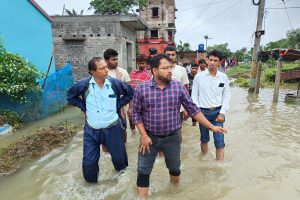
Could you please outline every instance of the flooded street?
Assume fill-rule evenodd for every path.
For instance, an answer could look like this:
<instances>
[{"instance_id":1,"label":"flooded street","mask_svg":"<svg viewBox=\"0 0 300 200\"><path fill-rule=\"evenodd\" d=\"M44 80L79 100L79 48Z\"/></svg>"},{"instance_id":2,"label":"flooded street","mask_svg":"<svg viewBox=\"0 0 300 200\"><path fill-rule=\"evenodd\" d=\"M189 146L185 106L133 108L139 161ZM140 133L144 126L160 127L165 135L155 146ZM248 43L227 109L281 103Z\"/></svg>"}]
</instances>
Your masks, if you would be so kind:
<instances>
[{"instance_id":1,"label":"flooded street","mask_svg":"<svg viewBox=\"0 0 300 200\"><path fill-rule=\"evenodd\" d=\"M227 122L225 123L228 133L225 138L225 163L219 163L215 161L215 150L212 140L209 144L209 153L205 156L200 155L199 136L199 128L191 126L191 120L184 122L182 150L181 154L182 164L182 172L180 185L176 188L169 184L169 175L163 158L157 158L150 180L150 192L149 199L193 199L210 200L214 199L227 200L241 199L246 200L284 200L300 200L300 105L290 105L283 102L286 91L281 90L278 104L272 104L273 90L267 89L261 89L259 97L249 95L245 89L239 88L231 88L231 102L230 111L226 118ZM139 141L139 135L128 134L127 150L129 158L129 167L123 174L117 174L113 169L109 155L101 154L100 163L100 175L98 184L88 184L84 181L81 170L82 148L82 132L80 132L66 148L53 151L48 155L32 163L13 175L0 178L0 196L2 200L57 199L136 199L136 175L137 152Z\"/></svg>"}]
</instances>

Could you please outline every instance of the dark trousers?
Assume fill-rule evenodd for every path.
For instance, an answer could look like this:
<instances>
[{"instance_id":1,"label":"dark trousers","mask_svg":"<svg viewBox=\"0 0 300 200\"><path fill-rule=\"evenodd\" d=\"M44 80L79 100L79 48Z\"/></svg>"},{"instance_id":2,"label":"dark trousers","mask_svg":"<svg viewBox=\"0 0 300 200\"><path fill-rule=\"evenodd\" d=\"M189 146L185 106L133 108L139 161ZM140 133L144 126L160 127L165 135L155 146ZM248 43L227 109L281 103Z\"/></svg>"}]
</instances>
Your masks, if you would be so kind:
<instances>
[{"instance_id":1,"label":"dark trousers","mask_svg":"<svg viewBox=\"0 0 300 200\"><path fill-rule=\"evenodd\" d=\"M152 171L155 160L159 151L162 151L164 154L166 165L169 170L169 173L174 176L179 176L180 174L180 162L181 162L180 158L181 142L179 130L178 130L174 132L174 135L169 136L162 138L149 134L149 136L154 144L150 145L150 154L147 150L143 155L140 151L138 154L138 173L141 174L146 175L150 175Z\"/></svg>"},{"instance_id":2,"label":"dark trousers","mask_svg":"<svg viewBox=\"0 0 300 200\"><path fill-rule=\"evenodd\" d=\"M114 125L107 128L101 129L94 129L90 127L86 124L84 128L84 133L83 138L84 142L83 147L83 156L82 167L84 179L88 182L97 182L99 171L99 167L98 163L100 158L100 145L102 144L106 146L112 158L112 162L114 166L115 170L119 171L126 168L128 165L128 161L127 154L124 142L124 131L123 127L120 121Z\"/></svg>"}]
</instances>

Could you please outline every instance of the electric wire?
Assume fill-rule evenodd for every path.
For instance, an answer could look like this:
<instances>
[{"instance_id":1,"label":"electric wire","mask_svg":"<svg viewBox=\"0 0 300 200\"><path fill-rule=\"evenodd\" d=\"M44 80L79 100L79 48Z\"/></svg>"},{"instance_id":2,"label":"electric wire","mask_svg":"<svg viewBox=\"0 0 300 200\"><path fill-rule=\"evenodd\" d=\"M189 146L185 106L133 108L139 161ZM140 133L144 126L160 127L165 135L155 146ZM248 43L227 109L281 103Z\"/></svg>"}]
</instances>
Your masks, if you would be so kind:
<instances>
[{"instance_id":1,"label":"electric wire","mask_svg":"<svg viewBox=\"0 0 300 200\"><path fill-rule=\"evenodd\" d=\"M192 29L191 28L187 30L186 31L186 32L190 31L190 30L194 29L194 30L199 28L200 26L201 28L201 25L205 24L210 21L221 15L230 10L234 7L238 5L242 0L239 0L235 2L224 9L216 15L210 18L204 22L200 24L198 24L196 28L192 27ZM177 34L176 37L178 36Z\"/></svg>"},{"instance_id":2,"label":"electric wire","mask_svg":"<svg viewBox=\"0 0 300 200\"><path fill-rule=\"evenodd\" d=\"M286 8L286 4L285 4L284 0L283 1L283 2L287 16L290 24L291 29L293 30L293 27L288 13Z\"/></svg>"},{"instance_id":3,"label":"electric wire","mask_svg":"<svg viewBox=\"0 0 300 200\"><path fill-rule=\"evenodd\" d=\"M200 19L203 15L204 13L208 11L208 10L211 6L212 4L213 6L213 3L217 2L215 1L211 3L206 7L205 7L200 11L202 12L198 12L198 13L194 19L193 20L192 19L190 23L185 26L184 26L180 32L176 34L177 37L183 33L183 32L187 32L186 31L185 29L195 22L196 19ZM197 15L200 13L200 16ZM194 25L193 27L195 27Z\"/></svg>"},{"instance_id":4,"label":"electric wire","mask_svg":"<svg viewBox=\"0 0 300 200\"><path fill-rule=\"evenodd\" d=\"M206 4L202 4L197 6L184 9L181 10L177 10L177 12L180 12L193 9L201 7L211 6L212 5L225 2L225 1L229 1L227 0L220 0L222 1L218 1Z\"/></svg>"},{"instance_id":5,"label":"electric wire","mask_svg":"<svg viewBox=\"0 0 300 200\"><path fill-rule=\"evenodd\" d=\"M281 3L277 3L270 6L271 7L277 6L283 4L283 2L279 2ZM293 0L287 0L284 2L288 2Z\"/></svg>"},{"instance_id":6,"label":"electric wire","mask_svg":"<svg viewBox=\"0 0 300 200\"><path fill-rule=\"evenodd\" d=\"M260 4L260 0L257 1L259 2L255 2L255 0L252 0L252 4L256 6Z\"/></svg>"},{"instance_id":7,"label":"electric wire","mask_svg":"<svg viewBox=\"0 0 300 200\"><path fill-rule=\"evenodd\" d=\"M269 9L286 9L284 10L289 9L299 9L300 7L286 7L280 8L282 7L278 8L268 7L269 8L264 8L268 10Z\"/></svg>"}]
</instances>

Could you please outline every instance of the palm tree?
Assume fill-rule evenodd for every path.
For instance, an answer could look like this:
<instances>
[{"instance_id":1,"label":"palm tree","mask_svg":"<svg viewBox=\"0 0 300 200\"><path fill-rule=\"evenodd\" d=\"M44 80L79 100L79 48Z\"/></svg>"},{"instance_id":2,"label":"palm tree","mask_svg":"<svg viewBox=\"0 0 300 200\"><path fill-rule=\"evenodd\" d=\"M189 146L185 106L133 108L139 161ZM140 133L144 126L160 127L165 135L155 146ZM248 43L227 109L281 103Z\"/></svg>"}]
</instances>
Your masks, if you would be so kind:
<instances>
[{"instance_id":1,"label":"palm tree","mask_svg":"<svg viewBox=\"0 0 300 200\"><path fill-rule=\"evenodd\" d=\"M71 10L73 11L66 9L65 10L68 16L76 16L83 15L83 11L85 10L81 10L80 13L76 13L78 12L73 9Z\"/></svg>"}]
</instances>

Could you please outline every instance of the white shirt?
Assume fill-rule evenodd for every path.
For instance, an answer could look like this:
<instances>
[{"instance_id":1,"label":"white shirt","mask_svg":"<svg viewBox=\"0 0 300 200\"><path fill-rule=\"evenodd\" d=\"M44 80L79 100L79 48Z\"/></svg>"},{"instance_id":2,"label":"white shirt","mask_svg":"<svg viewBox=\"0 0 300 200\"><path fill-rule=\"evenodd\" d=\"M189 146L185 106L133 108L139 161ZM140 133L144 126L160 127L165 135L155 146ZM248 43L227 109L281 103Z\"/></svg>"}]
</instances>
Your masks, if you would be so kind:
<instances>
[{"instance_id":1,"label":"white shirt","mask_svg":"<svg viewBox=\"0 0 300 200\"><path fill-rule=\"evenodd\" d=\"M108 69L108 75L114 78L116 78L120 80L124 82L128 82L131 81L130 77L127 71L124 69L120 67L117 67L117 69ZM117 76L117 71L119 72L119 76ZM120 79L119 78L120 76Z\"/></svg>"},{"instance_id":2,"label":"white shirt","mask_svg":"<svg viewBox=\"0 0 300 200\"><path fill-rule=\"evenodd\" d=\"M174 65L176 66L172 68L172 79L175 80L179 81L180 82L184 85L189 84L188 76L185 68L179 65Z\"/></svg>"},{"instance_id":3,"label":"white shirt","mask_svg":"<svg viewBox=\"0 0 300 200\"><path fill-rule=\"evenodd\" d=\"M185 68L179 65L174 65L176 66L172 68L172 80L176 80L180 82L184 85L189 84L188 76ZM181 104L180 112L184 111L184 109L182 105Z\"/></svg>"},{"instance_id":4,"label":"white shirt","mask_svg":"<svg viewBox=\"0 0 300 200\"><path fill-rule=\"evenodd\" d=\"M202 72L197 74L194 79L193 83L192 92L191 96L193 101L198 107L205 108L209 108L222 106L220 113L225 114L229 109L230 94L229 87L229 83L228 78L226 74L217 70L216 76L214 78L210 75L208 70L206 70Z\"/></svg>"},{"instance_id":5,"label":"white shirt","mask_svg":"<svg viewBox=\"0 0 300 200\"><path fill-rule=\"evenodd\" d=\"M185 68L188 74L191 73L191 67L192 69L191 65L187 65Z\"/></svg>"}]
</instances>

